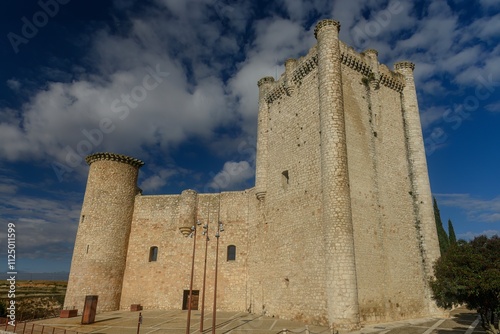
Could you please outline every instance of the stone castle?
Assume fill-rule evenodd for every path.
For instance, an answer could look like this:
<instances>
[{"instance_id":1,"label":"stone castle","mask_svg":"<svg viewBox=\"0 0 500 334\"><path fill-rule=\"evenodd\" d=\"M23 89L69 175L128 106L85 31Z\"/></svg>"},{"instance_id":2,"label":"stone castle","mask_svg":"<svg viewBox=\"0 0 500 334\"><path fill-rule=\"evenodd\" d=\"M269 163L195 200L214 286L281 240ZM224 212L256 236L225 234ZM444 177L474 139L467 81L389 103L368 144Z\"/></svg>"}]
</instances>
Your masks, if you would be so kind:
<instances>
[{"instance_id":1,"label":"stone castle","mask_svg":"<svg viewBox=\"0 0 500 334\"><path fill-rule=\"evenodd\" d=\"M196 239L192 307L201 301L206 244L208 246L205 305L212 305L214 289L215 249L215 231L219 221L225 225L220 237L217 310L243 311L351 329L364 324L435 315L439 312L431 298L428 280L432 275L432 263L440 257L413 73L414 63L396 62L394 72L377 60L377 51L370 49L359 54L339 40L340 23L333 20L321 20L315 28L316 45L303 58L286 60L284 73L277 81L268 76L258 81L259 100L255 187L242 191L207 193L186 190L177 195L143 196L137 185L138 171L144 162L126 156L110 153L97 153L86 157L90 169L72 261L65 306L82 309L86 295L99 295L98 312L127 309L133 304L140 304L146 309L185 309L189 292L193 244ZM197 221L208 225L209 242L199 226L194 239L185 237Z\"/></svg>"}]
</instances>

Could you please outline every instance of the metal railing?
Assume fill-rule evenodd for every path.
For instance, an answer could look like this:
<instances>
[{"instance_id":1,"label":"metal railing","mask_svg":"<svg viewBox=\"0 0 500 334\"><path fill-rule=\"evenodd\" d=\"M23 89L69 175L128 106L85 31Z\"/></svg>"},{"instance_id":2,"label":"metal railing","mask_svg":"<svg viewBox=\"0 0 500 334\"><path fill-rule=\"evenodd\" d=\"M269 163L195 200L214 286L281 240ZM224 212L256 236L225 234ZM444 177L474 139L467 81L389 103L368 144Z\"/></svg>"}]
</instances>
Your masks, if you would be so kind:
<instances>
[{"instance_id":1,"label":"metal railing","mask_svg":"<svg viewBox=\"0 0 500 334\"><path fill-rule=\"evenodd\" d=\"M25 322L15 323L14 327L7 322L0 327L0 329L5 331L18 334L84 334L78 332L65 329L57 328L45 325L37 325L39 324Z\"/></svg>"}]
</instances>

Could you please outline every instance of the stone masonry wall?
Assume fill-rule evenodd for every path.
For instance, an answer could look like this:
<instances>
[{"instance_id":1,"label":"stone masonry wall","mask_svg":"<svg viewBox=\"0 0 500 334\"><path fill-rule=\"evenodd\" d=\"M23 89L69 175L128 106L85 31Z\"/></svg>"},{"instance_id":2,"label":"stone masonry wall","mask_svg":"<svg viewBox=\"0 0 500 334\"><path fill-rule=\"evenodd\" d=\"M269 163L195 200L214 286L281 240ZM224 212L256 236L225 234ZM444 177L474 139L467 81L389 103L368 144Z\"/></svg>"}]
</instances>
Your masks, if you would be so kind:
<instances>
[{"instance_id":1,"label":"stone masonry wall","mask_svg":"<svg viewBox=\"0 0 500 334\"><path fill-rule=\"evenodd\" d=\"M317 69L310 62L316 51L312 50L310 55L296 61L296 70L289 64L287 72L267 98L268 108L268 158L264 165L267 170L266 197L264 203L259 204L259 220L250 229L249 285L253 312L286 318L326 323L327 316L326 311L323 235L321 221L320 140L317 80ZM286 93L277 96L282 82L292 76L296 78L296 82L287 81Z\"/></svg>"},{"instance_id":2,"label":"stone masonry wall","mask_svg":"<svg viewBox=\"0 0 500 334\"><path fill-rule=\"evenodd\" d=\"M193 246L194 238L186 237L179 231L181 195L166 195L164 196L137 196L128 251L120 309L127 309L133 304L140 304L146 309L178 309L182 308L184 290L189 290ZM220 212L219 210L219 194L198 194L196 214L196 219L203 224L197 228L193 290L200 290L199 307L201 309L206 237L202 235L202 226L208 222L209 236L207 259L205 309L211 310L213 302L213 296L216 240L214 236L217 220L223 222L225 231L221 233L219 242L218 298L217 303L218 309L243 311L247 309L246 289L248 252L247 247L247 192L227 192L220 194ZM227 249L229 245L236 245L236 261L227 261ZM158 247L158 261L149 262L150 247Z\"/></svg>"},{"instance_id":3,"label":"stone masonry wall","mask_svg":"<svg viewBox=\"0 0 500 334\"><path fill-rule=\"evenodd\" d=\"M385 319L384 299L386 280L385 273L386 260L383 236L383 224L380 218L379 198L380 194L378 189L376 163L377 157L374 148L374 142L377 138L371 126L372 118L367 83L363 81L364 76L360 73L344 65L342 74L345 106L347 140L348 164L349 175L356 261L356 266L360 315L362 321L371 321Z\"/></svg>"}]
</instances>

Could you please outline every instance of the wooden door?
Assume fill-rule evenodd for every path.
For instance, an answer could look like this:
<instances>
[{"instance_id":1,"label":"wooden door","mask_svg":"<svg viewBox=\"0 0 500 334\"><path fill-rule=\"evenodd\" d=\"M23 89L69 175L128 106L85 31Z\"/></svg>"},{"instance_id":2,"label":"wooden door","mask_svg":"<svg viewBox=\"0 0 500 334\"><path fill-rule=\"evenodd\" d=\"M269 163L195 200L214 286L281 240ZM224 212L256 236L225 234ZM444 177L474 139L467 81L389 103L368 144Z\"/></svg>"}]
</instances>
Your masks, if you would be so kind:
<instances>
[{"instance_id":1,"label":"wooden door","mask_svg":"<svg viewBox=\"0 0 500 334\"><path fill-rule=\"evenodd\" d=\"M192 290L191 310L198 310L199 292L199 290ZM184 290L183 295L182 311L183 310L187 310L188 308L189 290Z\"/></svg>"}]
</instances>

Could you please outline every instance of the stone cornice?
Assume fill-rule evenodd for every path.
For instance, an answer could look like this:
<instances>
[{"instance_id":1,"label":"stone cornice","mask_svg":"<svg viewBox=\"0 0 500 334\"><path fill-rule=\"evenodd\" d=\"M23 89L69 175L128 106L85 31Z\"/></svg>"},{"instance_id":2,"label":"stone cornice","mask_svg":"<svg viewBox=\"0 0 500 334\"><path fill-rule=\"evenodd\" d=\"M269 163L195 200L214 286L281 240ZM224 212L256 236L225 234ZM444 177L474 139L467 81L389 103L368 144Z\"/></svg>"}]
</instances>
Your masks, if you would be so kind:
<instances>
[{"instance_id":1,"label":"stone cornice","mask_svg":"<svg viewBox=\"0 0 500 334\"><path fill-rule=\"evenodd\" d=\"M317 68L318 64L318 56L316 50L311 49L309 54L298 62L296 67L290 75L291 80L286 80L283 77L276 81L271 77L266 77L259 80L258 84L259 86L265 83L272 83L271 88L265 96L266 103L272 103L285 95L290 95L294 92L294 87L299 86L303 78ZM379 72L378 78L364 56L359 54L353 49L341 42L340 48L341 52L341 63L368 78L377 78L378 83L398 92L402 92L405 85L404 77L399 73L388 70ZM411 68L414 67L413 63L407 62L401 62L395 66ZM367 53L379 54L375 49L369 49L363 52L368 58Z\"/></svg>"},{"instance_id":2,"label":"stone cornice","mask_svg":"<svg viewBox=\"0 0 500 334\"><path fill-rule=\"evenodd\" d=\"M127 156L119 154L104 152L100 152L87 156L85 159L88 165L90 165L94 162L97 161L106 160L119 162L128 164L135 167L139 168L144 165L144 162L138 159L137 159Z\"/></svg>"},{"instance_id":3,"label":"stone cornice","mask_svg":"<svg viewBox=\"0 0 500 334\"><path fill-rule=\"evenodd\" d=\"M298 84L304 77L317 67L318 62L318 58L317 54L316 54L311 57L303 61L294 71L292 75L292 81L294 84Z\"/></svg>"},{"instance_id":4,"label":"stone cornice","mask_svg":"<svg viewBox=\"0 0 500 334\"><path fill-rule=\"evenodd\" d=\"M282 95L287 94L287 90L284 83L282 82L281 82L272 89L267 95L265 99L267 103L271 103L280 98Z\"/></svg>"},{"instance_id":5,"label":"stone cornice","mask_svg":"<svg viewBox=\"0 0 500 334\"><path fill-rule=\"evenodd\" d=\"M343 52L341 55L341 63L364 75L365 76L369 76L369 75L372 71L371 66L370 66L360 58L354 56L348 52Z\"/></svg>"},{"instance_id":6,"label":"stone cornice","mask_svg":"<svg viewBox=\"0 0 500 334\"><path fill-rule=\"evenodd\" d=\"M257 83L258 87L259 87L264 84L267 83L273 83L275 81L273 77L267 76L268 77L261 78Z\"/></svg>"},{"instance_id":7,"label":"stone cornice","mask_svg":"<svg viewBox=\"0 0 500 334\"><path fill-rule=\"evenodd\" d=\"M314 35L317 40L317 35L320 30L324 27L329 26L335 26L339 32L340 28L340 24L338 21L330 19L325 19L318 22L314 30Z\"/></svg>"},{"instance_id":8,"label":"stone cornice","mask_svg":"<svg viewBox=\"0 0 500 334\"><path fill-rule=\"evenodd\" d=\"M397 70L408 68L409 68L413 71L415 68L415 64L409 61L402 61L394 64L394 68Z\"/></svg>"},{"instance_id":9,"label":"stone cornice","mask_svg":"<svg viewBox=\"0 0 500 334\"><path fill-rule=\"evenodd\" d=\"M397 74L389 75L385 73L381 73L379 83L389 88L401 93L402 92L405 85L402 77L401 77Z\"/></svg>"},{"instance_id":10,"label":"stone cornice","mask_svg":"<svg viewBox=\"0 0 500 334\"><path fill-rule=\"evenodd\" d=\"M366 49L366 50L362 52L365 54L376 54L374 55L378 56L378 51L374 49Z\"/></svg>"}]
</instances>

